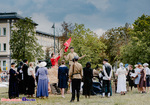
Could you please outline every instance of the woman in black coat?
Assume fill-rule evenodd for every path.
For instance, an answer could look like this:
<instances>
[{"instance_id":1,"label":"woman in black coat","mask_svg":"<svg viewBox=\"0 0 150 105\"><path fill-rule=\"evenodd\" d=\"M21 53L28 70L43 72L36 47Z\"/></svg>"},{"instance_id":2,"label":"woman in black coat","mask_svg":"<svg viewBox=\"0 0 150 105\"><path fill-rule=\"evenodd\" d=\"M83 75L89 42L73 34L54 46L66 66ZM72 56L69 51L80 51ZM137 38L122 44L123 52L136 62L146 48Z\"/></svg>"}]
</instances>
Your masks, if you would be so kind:
<instances>
[{"instance_id":1,"label":"woman in black coat","mask_svg":"<svg viewBox=\"0 0 150 105\"><path fill-rule=\"evenodd\" d=\"M83 90L83 96L84 94L87 99L87 96L90 98L92 87L92 83L93 73L93 69L91 67L91 63L89 62L88 61L85 68L83 68L83 83L84 81Z\"/></svg>"},{"instance_id":2,"label":"woman in black coat","mask_svg":"<svg viewBox=\"0 0 150 105\"><path fill-rule=\"evenodd\" d=\"M11 63L11 68L9 72L10 76L9 81L9 99L10 99L14 98L19 97L18 84L17 74L19 74L14 70L15 68L15 63Z\"/></svg>"}]
</instances>

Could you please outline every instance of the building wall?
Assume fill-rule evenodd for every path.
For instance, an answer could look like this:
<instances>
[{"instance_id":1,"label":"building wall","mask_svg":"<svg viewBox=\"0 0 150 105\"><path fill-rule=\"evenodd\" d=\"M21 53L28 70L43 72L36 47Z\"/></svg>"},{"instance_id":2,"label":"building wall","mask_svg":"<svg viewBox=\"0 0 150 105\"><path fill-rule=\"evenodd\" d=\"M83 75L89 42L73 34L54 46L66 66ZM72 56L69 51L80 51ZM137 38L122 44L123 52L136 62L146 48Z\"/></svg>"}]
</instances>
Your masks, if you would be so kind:
<instances>
[{"instance_id":1,"label":"building wall","mask_svg":"<svg viewBox=\"0 0 150 105\"><path fill-rule=\"evenodd\" d=\"M9 48L10 48L9 44L10 36L10 25L9 20L0 20L0 69L3 70L9 70L10 68L10 64L13 60L12 58L10 63L10 52ZM53 49L54 43L54 37L49 35L36 33L37 42L44 47L42 47L42 48L44 52L44 56L46 53L46 48L48 47L52 47ZM6 30L6 35L2 34L5 32L3 32L3 28L7 29ZM55 40L55 44L58 45L58 40L57 37ZM4 51L4 44L6 44L6 51ZM54 51L49 52L51 53ZM13 23L15 21L14 19ZM13 25L13 24L14 23L10 24ZM35 30L36 32L36 29ZM56 50L57 52L57 49Z\"/></svg>"},{"instance_id":2,"label":"building wall","mask_svg":"<svg viewBox=\"0 0 150 105\"><path fill-rule=\"evenodd\" d=\"M43 46L42 48L44 52L44 56L46 53L46 48L51 47L52 47L51 50L53 50L54 44L54 37L42 34L37 33L36 36L38 40L37 41L39 44ZM56 46L58 46L58 38L56 38L55 41ZM50 51L51 54L53 51ZM59 43L59 45L60 45L60 44ZM57 50L56 49L56 51L57 51Z\"/></svg>"},{"instance_id":3,"label":"building wall","mask_svg":"<svg viewBox=\"0 0 150 105\"><path fill-rule=\"evenodd\" d=\"M0 69L3 70L8 70L10 67L10 61L9 57L10 53L9 47L10 33L10 25L9 20L5 21L0 21Z\"/></svg>"}]
</instances>

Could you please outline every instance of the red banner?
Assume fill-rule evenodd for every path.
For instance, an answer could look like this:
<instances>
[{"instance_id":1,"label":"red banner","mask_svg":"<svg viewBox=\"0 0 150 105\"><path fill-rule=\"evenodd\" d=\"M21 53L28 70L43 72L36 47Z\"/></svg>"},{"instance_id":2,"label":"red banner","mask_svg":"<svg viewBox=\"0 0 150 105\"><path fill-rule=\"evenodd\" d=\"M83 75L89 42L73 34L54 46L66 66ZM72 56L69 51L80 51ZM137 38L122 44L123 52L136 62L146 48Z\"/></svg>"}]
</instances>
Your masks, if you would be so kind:
<instances>
[{"instance_id":1,"label":"red banner","mask_svg":"<svg viewBox=\"0 0 150 105\"><path fill-rule=\"evenodd\" d=\"M67 52L71 42L71 36L64 44L65 48L64 51Z\"/></svg>"}]
</instances>

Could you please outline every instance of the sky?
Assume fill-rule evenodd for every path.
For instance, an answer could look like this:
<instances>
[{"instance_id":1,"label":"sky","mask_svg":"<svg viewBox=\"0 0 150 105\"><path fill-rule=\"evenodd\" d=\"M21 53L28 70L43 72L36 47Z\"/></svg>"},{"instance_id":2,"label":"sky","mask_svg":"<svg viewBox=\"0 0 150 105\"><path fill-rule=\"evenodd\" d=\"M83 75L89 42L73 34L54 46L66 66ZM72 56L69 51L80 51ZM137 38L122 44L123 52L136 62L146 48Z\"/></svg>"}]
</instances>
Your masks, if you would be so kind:
<instances>
[{"instance_id":1,"label":"sky","mask_svg":"<svg viewBox=\"0 0 150 105\"><path fill-rule=\"evenodd\" d=\"M89 28L100 36L101 35L107 30L113 28L121 26L124 26L126 22L131 24L132 25L136 19L142 15L143 14L150 15L150 0L0 0L0 12L16 12L22 16L25 17L32 17L33 20L37 23L38 23L37 30L38 30L49 33L53 33L53 29L51 27L55 22L56 26L56 34L60 34L61 26L61 22L65 21L69 23L73 23L84 24L86 28Z\"/></svg>"}]
</instances>

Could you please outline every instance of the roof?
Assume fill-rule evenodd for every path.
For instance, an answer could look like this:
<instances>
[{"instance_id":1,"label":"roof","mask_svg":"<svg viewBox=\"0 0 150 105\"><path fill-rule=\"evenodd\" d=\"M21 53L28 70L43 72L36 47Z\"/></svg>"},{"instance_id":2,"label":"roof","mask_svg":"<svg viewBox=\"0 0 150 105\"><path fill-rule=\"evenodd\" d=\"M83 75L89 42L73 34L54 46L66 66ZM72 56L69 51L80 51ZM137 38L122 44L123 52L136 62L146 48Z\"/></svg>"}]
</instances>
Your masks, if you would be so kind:
<instances>
[{"instance_id":1,"label":"roof","mask_svg":"<svg viewBox=\"0 0 150 105\"><path fill-rule=\"evenodd\" d=\"M6 12L4 13L0 13L0 19L23 19L25 18L21 16L15 12L11 12L7 13ZM34 24L37 25L38 25L38 24L33 21Z\"/></svg>"},{"instance_id":2,"label":"roof","mask_svg":"<svg viewBox=\"0 0 150 105\"><path fill-rule=\"evenodd\" d=\"M37 33L48 36L55 37L53 36L55 35L49 34L51 33L41 32L43 31L36 30L36 34ZM57 39L59 36L55 36Z\"/></svg>"},{"instance_id":3,"label":"roof","mask_svg":"<svg viewBox=\"0 0 150 105\"><path fill-rule=\"evenodd\" d=\"M5 13L7 12L3 13L0 13L0 19L25 19L23 17L19 15L15 12Z\"/></svg>"}]
</instances>

